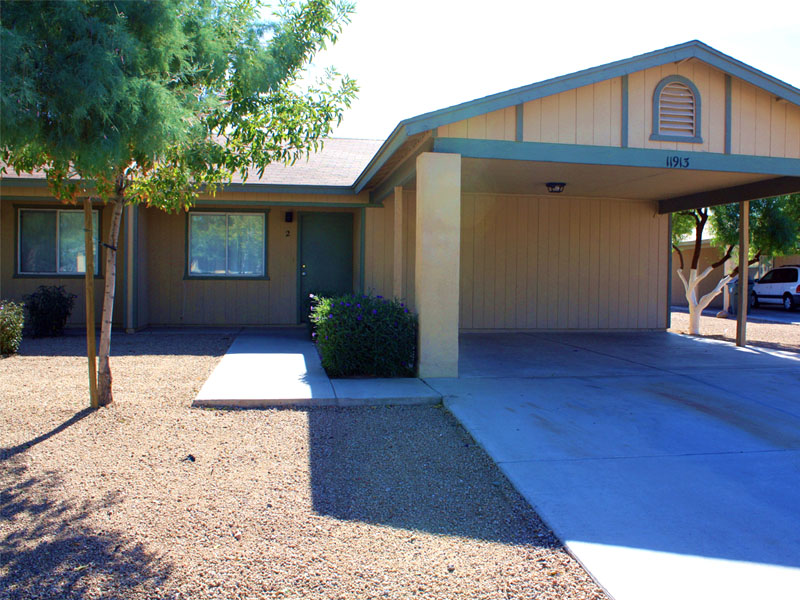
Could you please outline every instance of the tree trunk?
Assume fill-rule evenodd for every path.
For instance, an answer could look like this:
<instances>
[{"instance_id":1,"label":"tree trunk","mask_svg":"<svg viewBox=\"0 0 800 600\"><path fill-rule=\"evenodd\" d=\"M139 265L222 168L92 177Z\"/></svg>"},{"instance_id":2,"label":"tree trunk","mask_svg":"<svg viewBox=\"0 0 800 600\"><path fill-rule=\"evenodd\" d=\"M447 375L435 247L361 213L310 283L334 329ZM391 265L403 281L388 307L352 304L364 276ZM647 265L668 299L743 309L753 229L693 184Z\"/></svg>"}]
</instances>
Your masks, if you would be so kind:
<instances>
[{"instance_id":1,"label":"tree trunk","mask_svg":"<svg viewBox=\"0 0 800 600\"><path fill-rule=\"evenodd\" d=\"M91 198L87 196L84 200L85 261L85 288L87 352L89 380L90 402L90 407L94 409L98 408L97 373L96 354L94 290L94 251L92 205Z\"/></svg>"},{"instance_id":2,"label":"tree trunk","mask_svg":"<svg viewBox=\"0 0 800 600\"><path fill-rule=\"evenodd\" d=\"M697 269L693 268L689 270L689 276L687 280L683 269L678 269L677 272L685 287L686 297L689 309L689 333L695 335L700 335L700 319L702 312L721 291L731 278L730 275L723 276L712 291L697 299L697 290L699 283L707 277L712 271L712 267L707 267L702 273L698 274Z\"/></svg>"},{"instance_id":3,"label":"tree trunk","mask_svg":"<svg viewBox=\"0 0 800 600\"><path fill-rule=\"evenodd\" d=\"M113 199L113 209L110 229L106 246L106 258L105 283L100 342L98 355L99 363L99 383L98 390L100 406L105 406L113 402L112 391L112 379L109 360L114 297L115 293L117 247L119 239L120 226L124 203L123 195L119 194Z\"/></svg>"}]
</instances>

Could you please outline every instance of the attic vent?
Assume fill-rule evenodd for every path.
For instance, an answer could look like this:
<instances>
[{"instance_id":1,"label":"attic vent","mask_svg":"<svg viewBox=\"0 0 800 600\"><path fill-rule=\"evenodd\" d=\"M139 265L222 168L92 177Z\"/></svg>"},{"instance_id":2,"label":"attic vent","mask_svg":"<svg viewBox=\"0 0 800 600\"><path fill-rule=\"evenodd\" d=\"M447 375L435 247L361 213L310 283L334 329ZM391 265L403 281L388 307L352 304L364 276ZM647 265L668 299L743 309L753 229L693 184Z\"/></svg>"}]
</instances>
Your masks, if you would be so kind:
<instances>
[{"instance_id":1,"label":"attic vent","mask_svg":"<svg viewBox=\"0 0 800 600\"><path fill-rule=\"evenodd\" d=\"M672 82L664 87L660 95L659 118L659 132L663 134L690 137L695 135L695 98L689 87L682 83Z\"/></svg>"},{"instance_id":2,"label":"attic vent","mask_svg":"<svg viewBox=\"0 0 800 600\"><path fill-rule=\"evenodd\" d=\"M653 101L653 132L650 139L655 140L678 141L693 143L703 142L699 135L700 129L700 97L696 87L688 79L678 76L670 76L661 81L655 89Z\"/></svg>"}]
</instances>

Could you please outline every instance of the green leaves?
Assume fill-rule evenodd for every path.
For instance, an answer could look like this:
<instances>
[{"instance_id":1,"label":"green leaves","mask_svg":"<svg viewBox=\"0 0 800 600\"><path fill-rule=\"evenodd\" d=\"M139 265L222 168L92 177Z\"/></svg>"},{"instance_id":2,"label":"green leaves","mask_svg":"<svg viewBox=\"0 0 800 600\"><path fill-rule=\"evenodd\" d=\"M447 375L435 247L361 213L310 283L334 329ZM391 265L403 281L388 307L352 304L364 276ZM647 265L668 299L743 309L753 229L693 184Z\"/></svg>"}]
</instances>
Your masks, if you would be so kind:
<instances>
[{"instance_id":1,"label":"green leaves","mask_svg":"<svg viewBox=\"0 0 800 600\"><path fill-rule=\"evenodd\" d=\"M256 0L176 0L99 2L83 0L72 2L4 2L0 23L2 98L0 102L0 152L8 165L18 171L44 170L53 191L65 201L90 192L107 199L120 193L129 202L141 202L171 211L190 206L201 191L212 193L238 170L245 177L254 170L260 174L270 162L290 163L319 146L358 91L354 81L330 71L317 86L303 87L298 82L316 52L335 41L353 8L351 4L329 0L281 3L273 23L262 23L259 14L262 4Z\"/></svg>"},{"instance_id":2,"label":"green leaves","mask_svg":"<svg viewBox=\"0 0 800 600\"><path fill-rule=\"evenodd\" d=\"M797 216L800 212L800 194L792 194L750 201L750 222L751 250L754 255L775 256L796 253L800 248L800 220ZM737 245L739 233L739 203L714 207L710 220L715 230L715 242L719 245Z\"/></svg>"},{"instance_id":3,"label":"green leaves","mask_svg":"<svg viewBox=\"0 0 800 600\"><path fill-rule=\"evenodd\" d=\"M313 336L320 353L322 365L331 377L359 376L396 377L409 377L415 374L417 318L399 299L385 299L379 296L351 294L332 297L312 297L312 312L310 317L314 331Z\"/></svg>"}]
</instances>

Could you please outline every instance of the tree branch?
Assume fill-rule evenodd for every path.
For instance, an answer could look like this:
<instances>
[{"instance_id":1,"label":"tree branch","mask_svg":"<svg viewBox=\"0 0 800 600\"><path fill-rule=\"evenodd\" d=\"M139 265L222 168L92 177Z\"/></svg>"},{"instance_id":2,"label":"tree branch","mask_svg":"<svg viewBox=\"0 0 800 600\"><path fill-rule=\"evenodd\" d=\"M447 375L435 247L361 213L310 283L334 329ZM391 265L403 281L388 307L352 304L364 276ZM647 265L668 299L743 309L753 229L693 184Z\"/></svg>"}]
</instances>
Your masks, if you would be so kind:
<instances>
[{"instance_id":1,"label":"tree branch","mask_svg":"<svg viewBox=\"0 0 800 600\"><path fill-rule=\"evenodd\" d=\"M710 268L714 269L724 264L731 256L733 250L735 246L734 245L730 245L727 250L724 256L720 259L712 264Z\"/></svg>"},{"instance_id":2,"label":"tree branch","mask_svg":"<svg viewBox=\"0 0 800 600\"><path fill-rule=\"evenodd\" d=\"M683 254L679 247L675 244L672 245L672 246L678 254L680 261L680 270L684 269L684 259Z\"/></svg>"},{"instance_id":3,"label":"tree branch","mask_svg":"<svg viewBox=\"0 0 800 600\"><path fill-rule=\"evenodd\" d=\"M694 252L691 265L691 269L695 270L698 268L702 247L702 234L708 218L708 213L698 209L695 217L697 222L695 244Z\"/></svg>"},{"instance_id":4,"label":"tree branch","mask_svg":"<svg viewBox=\"0 0 800 600\"><path fill-rule=\"evenodd\" d=\"M748 260L748 266L752 265L758 262L762 253L761 253L760 249L753 258ZM739 266L737 265L731 272L729 275L732 277L737 276L739 272Z\"/></svg>"}]
</instances>

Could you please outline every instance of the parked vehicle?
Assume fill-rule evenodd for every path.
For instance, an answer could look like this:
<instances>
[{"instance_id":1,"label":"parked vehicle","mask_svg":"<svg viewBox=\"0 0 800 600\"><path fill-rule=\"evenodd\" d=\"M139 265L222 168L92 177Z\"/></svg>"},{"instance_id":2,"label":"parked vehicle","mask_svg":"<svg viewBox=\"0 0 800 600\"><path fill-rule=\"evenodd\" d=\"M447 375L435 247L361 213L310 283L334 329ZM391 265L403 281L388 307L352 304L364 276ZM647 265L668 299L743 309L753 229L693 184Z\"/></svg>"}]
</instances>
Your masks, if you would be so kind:
<instances>
[{"instance_id":1,"label":"parked vehicle","mask_svg":"<svg viewBox=\"0 0 800 600\"><path fill-rule=\"evenodd\" d=\"M771 270L761 278L756 280L753 284L750 296L750 306L754 308L762 304L774 304L781 305L787 310L792 310L800 306L800 265L786 265Z\"/></svg>"}]
</instances>

